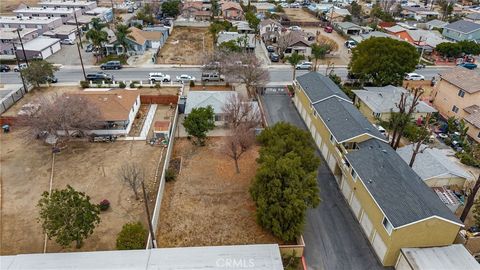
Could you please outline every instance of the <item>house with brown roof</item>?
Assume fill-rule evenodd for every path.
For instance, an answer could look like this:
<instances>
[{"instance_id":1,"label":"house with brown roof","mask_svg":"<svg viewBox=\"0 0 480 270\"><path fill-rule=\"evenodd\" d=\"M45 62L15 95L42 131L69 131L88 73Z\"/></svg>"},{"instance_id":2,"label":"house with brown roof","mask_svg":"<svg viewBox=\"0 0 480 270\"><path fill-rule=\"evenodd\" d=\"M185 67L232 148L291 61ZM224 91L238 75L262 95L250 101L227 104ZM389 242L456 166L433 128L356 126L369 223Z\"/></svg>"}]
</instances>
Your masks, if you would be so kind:
<instances>
[{"instance_id":1,"label":"house with brown roof","mask_svg":"<svg viewBox=\"0 0 480 270\"><path fill-rule=\"evenodd\" d=\"M434 96L433 105L445 119L453 116L460 120L464 119L469 128L468 136L480 143L480 114L478 108L480 101L480 75L475 71L460 67L455 67L440 74L440 81L436 84L433 95Z\"/></svg>"},{"instance_id":2,"label":"house with brown roof","mask_svg":"<svg viewBox=\"0 0 480 270\"><path fill-rule=\"evenodd\" d=\"M100 111L100 116L98 120L99 124L99 128L96 130L92 130L88 133L100 135L118 135L120 136L128 134L131 128L136 115L140 106L140 96L137 91L125 90L113 90L111 91L84 91L74 94L76 95L80 95L85 98L94 105Z\"/></svg>"},{"instance_id":3,"label":"house with brown roof","mask_svg":"<svg viewBox=\"0 0 480 270\"><path fill-rule=\"evenodd\" d=\"M244 12L239 3L230 1L223 1L219 4L221 5L222 16L227 20L243 20L244 16Z\"/></svg>"},{"instance_id":4,"label":"house with brown roof","mask_svg":"<svg viewBox=\"0 0 480 270\"><path fill-rule=\"evenodd\" d=\"M310 56L312 52L311 47L314 43L306 32L300 31L291 31L286 33L279 37L278 42L280 44L282 44L281 47L285 47L284 56L289 56L295 52L306 57ZM287 43L284 45L281 43Z\"/></svg>"},{"instance_id":5,"label":"house with brown roof","mask_svg":"<svg viewBox=\"0 0 480 270\"><path fill-rule=\"evenodd\" d=\"M130 48L128 48L129 51L133 51L137 53L143 53L149 49L156 49L161 47L165 43L165 39L162 32L158 31L147 31L139 29L135 27L130 27L129 29L131 32L127 38Z\"/></svg>"}]
</instances>

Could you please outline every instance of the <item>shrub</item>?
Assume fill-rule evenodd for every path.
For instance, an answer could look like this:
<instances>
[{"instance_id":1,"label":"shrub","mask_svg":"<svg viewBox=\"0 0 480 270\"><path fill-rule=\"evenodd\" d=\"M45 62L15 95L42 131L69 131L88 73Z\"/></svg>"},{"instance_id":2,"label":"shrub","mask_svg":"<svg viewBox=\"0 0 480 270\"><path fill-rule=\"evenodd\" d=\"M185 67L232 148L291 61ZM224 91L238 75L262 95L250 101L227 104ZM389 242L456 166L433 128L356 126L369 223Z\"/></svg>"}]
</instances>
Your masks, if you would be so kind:
<instances>
[{"instance_id":1,"label":"shrub","mask_svg":"<svg viewBox=\"0 0 480 270\"><path fill-rule=\"evenodd\" d=\"M480 167L480 162L476 159L470 153L464 152L462 153L457 153L456 155L459 159L460 157L460 162L464 164L469 166Z\"/></svg>"},{"instance_id":2,"label":"shrub","mask_svg":"<svg viewBox=\"0 0 480 270\"><path fill-rule=\"evenodd\" d=\"M109 209L110 203L107 199L102 200L99 204L99 207L101 211L105 211Z\"/></svg>"},{"instance_id":3,"label":"shrub","mask_svg":"<svg viewBox=\"0 0 480 270\"><path fill-rule=\"evenodd\" d=\"M126 88L126 84L123 82L119 82L119 88Z\"/></svg>"},{"instance_id":4,"label":"shrub","mask_svg":"<svg viewBox=\"0 0 480 270\"><path fill-rule=\"evenodd\" d=\"M116 244L116 248L119 250L124 250L141 249L145 248L146 240L147 242L148 233L147 231L140 222L133 222L123 225L122 230L121 230L117 237Z\"/></svg>"},{"instance_id":5,"label":"shrub","mask_svg":"<svg viewBox=\"0 0 480 270\"><path fill-rule=\"evenodd\" d=\"M80 81L80 84L81 88L88 88L89 86L89 82L87 81Z\"/></svg>"},{"instance_id":6,"label":"shrub","mask_svg":"<svg viewBox=\"0 0 480 270\"><path fill-rule=\"evenodd\" d=\"M153 86L157 89L160 89L161 87L162 86L158 83L157 83Z\"/></svg>"},{"instance_id":7,"label":"shrub","mask_svg":"<svg viewBox=\"0 0 480 270\"><path fill-rule=\"evenodd\" d=\"M190 87L195 87L195 82L194 81L190 81Z\"/></svg>"},{"instance_id":8,"label":"shrub","mask_svg":"<svg viewBox=\"0 0 480 270\"><path fill-rule=\"evenodd\" d=\"M135 85L139 83L138 81L132 81L129 86L131 88L135 88Z\"/></svg>"},{"instance_id":9,"label":"shrub","mask_svg":"<svg viewBox=\"0 0 480 270\"><path fill-rule=\"evenodd\" d=\"M168 168L165 172L165 178L166 182L174 181L176 179L176 175L174 171L172 169Z\"/></svg>"}]
</instances>

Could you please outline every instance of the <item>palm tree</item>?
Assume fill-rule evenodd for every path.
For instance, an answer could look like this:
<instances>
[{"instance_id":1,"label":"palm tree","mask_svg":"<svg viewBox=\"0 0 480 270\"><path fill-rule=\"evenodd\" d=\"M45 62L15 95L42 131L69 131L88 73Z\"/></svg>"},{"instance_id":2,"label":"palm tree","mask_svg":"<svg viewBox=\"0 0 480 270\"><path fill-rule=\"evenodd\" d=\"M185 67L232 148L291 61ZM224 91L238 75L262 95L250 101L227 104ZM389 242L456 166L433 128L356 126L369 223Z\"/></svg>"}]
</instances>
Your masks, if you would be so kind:
<instances>
[{"instance_id":1,"label":"palm tree","mask_svg":"<svg viewBox=\"0 0 480 270\"><path fill-rule=\"evenodd\" d=\"M117 42L124 47L124 54L126 53L129 47L128 38L131 32L131 31L127 25L123 24L118 24L116 27L116 34Z\"/></svg>"},{"instance_id":2,"label":"palm tree","mask_svg":"<svg viewBox=\"0 0 480 270\"><path fill-rule=\"evenodd\" d=\"M105 24L99 19L101 18L93 18L91 21L92 29L99 31L103 29L105 26Z\"/></svg>"},{"instance_id":3,"label":"palm tree","mask_svg":"<svg viewBox=\"0 0 480 270\"><path fill-rule=\"evenodd\" d=\"M331 48L330 45L326 44L319 45L317 44L313 44L312 47L312 54L315 60L314 71L317 71L318 59L323 59L328 51L332 49Z\"/></svg>"},{"instance_id":4,"label":"palm tree","mask_svg":"<svg viewBox=\"0 0 480 270\"><path fill-rule=\"evenodd\" d=\"M302 55L300 55L296 52L295 52L288 57L287 56L287 60L293 68L293 80L295 80L296 72L296 65L299 64L300 61L304 59L304 56Z\"/></svg>"},{"instance_id":5,"label":"palm tree","mask_svg":"<svg viewBox=\"0 0 480 270\"><path fill-rule=\"evenodd\" d=\"M108 33L102 30L97 30L93 28L86 33L86 37L91 41L94 48L95 48L97 61L98 63L98 57L99 53L101 50L102 44L107 41L108 41Z\"/></svg>"}]
</instances>

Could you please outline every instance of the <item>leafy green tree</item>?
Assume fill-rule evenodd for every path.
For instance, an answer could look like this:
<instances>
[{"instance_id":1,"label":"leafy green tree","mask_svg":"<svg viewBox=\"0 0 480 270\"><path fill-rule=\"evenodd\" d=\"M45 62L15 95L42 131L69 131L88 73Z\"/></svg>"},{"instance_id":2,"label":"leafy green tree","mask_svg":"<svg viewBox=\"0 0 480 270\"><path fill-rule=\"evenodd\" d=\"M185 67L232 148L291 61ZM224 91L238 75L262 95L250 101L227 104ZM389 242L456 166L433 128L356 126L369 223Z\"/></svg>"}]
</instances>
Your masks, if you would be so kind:
<instances>
[{"instance_id":1,"label":"leafy green tree","mask_svg":"<svg viewBox=\"0 0 480 270\"><path fill-rule=\"evenodd\" d=\"M96 52L97 63L98 62L98 58L102 49L102 47L103 43L108 41L108 33L102 30L97 30L99 29L91 28L86 34L87 40L88 38L91 42Z\"/></svg>"},{"instance_id":2,"label":"leafy green tree","mask_svg":"<svg viewBox=\"0 0 480 270\"><path fill-rule=\"evenodd\" d=\"M420 56L414 46L406 42L384 37L373 37L359 43L357 47L352 50L352 58L349 67L350 72L359 76L360 80L364 82L370 82L376 86L383 86L391 84L396 85L400 85L403 80L404 74L414 70Z\"/></svg>"},{"instance_id":3,"label":"leafy green tree","mask_svg":"<svg viewBox=\"0 0 480 270\"><path fill-rule=\"evenodd\" d=\"M462 50L462 48L458 43L445 42L438 44L435 48L435 50L443 56L446 57L457 57L461 54Z\"/></svg>"},{"instance_id":4,"label":"leafy green tree","mask_svg":"<svg viewBox=\"0 0 480 270\"><path fill-rule=\"evenodd\" d=\"M116 27L116 32L117 42L124 47L124 54L128 52L127 51L130 46L128 39L130 37L131 31L127 25L123 24L118 24Z\"/></svg>"},{"instance_id":5,"label":"leafy green tree","mask_svg":"<svg viewBox=\"0 0 480 270\"><path fill-rule=\"evenodd\" d=\"M154 12L152 6L149 4L145 4L137 13L136 17L138 20L142 20L144 24L153 24L155 21L155 19L153 15Z\"/></svg>"},{"instance_id":6,"label":"leafy green tree","mask_svg":"<svg viewBox=\"0 0 480 270\"><path fill-rule=\"evenodd\" d=\"M215 45L218 39L218 33L221 33L219 32L231 29L232 25L227 21L213 21L210 25L208 29L208 31L212 36L214 40L214 43Z\"/></svg>"},{"instance_id":7,"label":"leafy green tree","mask_svg":"<svg viewBox=\"0 0 480 270\"><path fill-rule=\"evenodd\" d=\"M91 29L99 31L103 29L106 25L106 24L102 22L100 18L93 18L91 21Z\"/></svg>"},{"instance_id":8,"label":"leafy green tree","mask_svg":"<svg viewBox=\"0 0 480 270\"><path fill-rule=\"evenodd\" d=\"M296 74L296 65L300 63L300 61L304 59L305 58L304 56L299 54L296 52L295 52L288 57L287 56L287 60L293 68L293 80L295 80Z\"/></svg>"},{"instance_id":9,"label":"leafy green tree","mask_svg":"<svg viewBox=\"0 0 480 270\"><path fill-rule=\"evenodd\" d=\"M312 140L308 133L286 123L279 123L266 129L257 137L262 146L258 161L260 165L250 190L252 197L256 204L257 210L256 214L258 223L264 228L270 231L276 236L286 241L292 241L302 233L305 222L307 209L316 207L320 202L319 193L316 178L319 161L315 154Z\"/></svg>"},{"instance_id":10,"label":"leafy green tree","mask_svg":"<svg viewBox=\"0 0 480 270\"><path fill-rule=\"evenodd\" d=\"M456 45L460 46L462 53L474 55L479 55L480 53L480 44L479 44L474 41L463 40L465 41L460 41L452 44L458 44Z\"/></svg>"},{"instance_id":11,"label":"leafy green tree","mask_svg":"<svg viewBox=\"0 0 480 270\"><path fill-rule=\"evenodd\" d=\"M100 212L98 205L90 203L90 197L81 192L75 190L68 184L66 189L60 190L55 189L50 193L44 192L37 205L40 209L39 220L42 224L43 231L48 235L49 239L55 238L56 242L63 247L68 247L72 242L76 242L76 247L80 248L84 240L93 233L95 227L99 224L100 220L99 216Z\"/></svg>"},{"instance_id":12,"label":"leafy green tree","mask_svg":"<svg viewBox=\"0 0 480 270\"><path fill-rule=\"evenodd\" d=\"M116 241L116 248L119 250L123 250L144 249L145 247L148 235L148 232L140 222L130 222L132 223L127 223L123 225L122 229L118 235Z\"/></svg>"},{"instance_id":13,"label":"leafy green tree","mask_svg":"<svg viewBox=\"0 0 480 270\"><path fill-rule=\"evenodd\" d=\"M214 129L215 125L214 118L215 116L213 108L210 106L206 107L202 107L193 109L184 120L183 124L188 134L196 138L198 145L204 145L204 141L206 137L207 132Z\"/></svg>"},{"instance_id":14,"label":"leafy green tree","mask_svg":"<svg viewBox=\"0 0 480 270\"><path fill-rule=\"evenodd\" d=\"M480 226L480 198L476 199L473 206L474 208L472 212L473 212L473 218L476 226Z\"/></svg>"},{"instance_id":15,"label":"leafy green tree","mask_svg":"<svg viewBox=\"0 0 480 270\"><path fill-rule=\"evenodd\" d=\"M218 0L211 0L211 7L212 13L212 17L218 16L220 13L220 9L219 5Z\"/></svg>"},{"instance_id":16,"label":"leafy green tree","mask_svg":"<svg viewBox=\"0 0 480 270\"><path fill-rule=\"evenodd\" d=\"M321 45L314 43L311 48L312 52L312 55L315 60L314 69L314 71L316 71L318 66L318 60L320 59L324 59L327 52L331 50L331 46L327 44L319 44Z\"/></svg>"},{"instance_id":17,"label":"leafy green tree","mask_svg":"<svg viewBox=\"0 0 480 270\"><path fill-rule=\"evenodd\" d=\"M351 15L347 15L343 18L343 22L352 22L352 16Z\"/></svg>"},{"instance_id":18,"label":"leafy green tree","mask_svg":"<svg viewBox=\"0 0 480 270\"><path fill-rule=\"evenodd\" d=\"M441 15L442 20L446 20L452 13L453 12L454 2L452 2L445 0L438 0L436 4L440 7Z\"/></svg>"},{"instance_id":19,"label":"leafy green tree","mask_svg":"<svg viewBox=\"0 0 480 270\"><path fill-rule=\"evenodd\" d=\"M370 12L370 16L374 18L375 21L382 20L380 21L389 22L395 22L395 20L391 14L384 11L378 3L374 5L373 6Z\"/></svg>"},{"instance_id":20,"label":"leafy green tree","mask_svg":"<svg viewBox=\"0 0 480 270\"><path fill-rule=\"evenodd\" d=\"M162 3L161 8L163 13L170 17L175 17L180 14L180 7L179 9L180 1L178 0L169 0Z\"/></svg>"},{"instance_id":21,"label":"leafy green tree","mask_svg":"<svg viewBox=\"0 0 480 270\"><path fill-rule=\"evenodd\" d=\"M258 28L260 21L260 19L256 17L255 13L251 11L248 11L245 15L245 17L247 21L249 24L250 28L251 28L256 32L254 33L258 33Z\"/></svg>"},{"instance_id":22,"label":"leafy green tree","mask_svg":"<svg viewBox=\"0 0 480 270\"><path fill-rule=\"evenodd\" d=\"M28 67L20 71L26 80L28 82L35 86L39 87L40 84L46 83L49 77L53 77L54 72L58 71L58 67L53 66L52 64L44 60L37 61L31 61Z\"/></svg>"},{"instance_id":23,"label":"leafy green tree","mask_svg":"<svg viewBox=\"0 0 480 270\"><path fill-rule=\"evenodd\" d=\"M357 18L361 18L362 8L362 6L355 2L352 2L350 6L350 12L353 17Z\"/></svg>"}]
</instances>

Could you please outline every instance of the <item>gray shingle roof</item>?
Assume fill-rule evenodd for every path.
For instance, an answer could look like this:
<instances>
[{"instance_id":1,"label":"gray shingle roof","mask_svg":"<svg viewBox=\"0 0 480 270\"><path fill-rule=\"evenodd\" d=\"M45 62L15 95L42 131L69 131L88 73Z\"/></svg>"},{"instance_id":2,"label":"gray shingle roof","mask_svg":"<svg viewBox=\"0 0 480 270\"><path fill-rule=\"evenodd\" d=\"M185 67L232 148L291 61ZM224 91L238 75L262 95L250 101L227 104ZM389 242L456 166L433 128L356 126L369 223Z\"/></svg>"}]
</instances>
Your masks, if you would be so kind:
<instances>
[{"instance_id":1,"label":"gray shingle roof","mask_svg":"<svg viewBox=\"0 0 480 270\"><path fill-rule=\"evenodd\" d=\"M222 113L224 106L228 100L232 95L237 95L237 93L232 91L190 91L187 97L185 112L185 114L189 114L193 108L205 107L210 106L214 109L214 113Z\"/></svg>"},{"instance_id":2,"label":"gray shingle roof","mask_svg":"<svg viewBox=\"0 0 480 270\"><path fill-rule=\"evenodd\" d=\"M447 25L443 28L458 32L466 34L466 33L470 33L475 31L480 30L480 24L479 24L472 22L463 20L459 20L459 21L454 22Z\"/></svg>"},{"instance_id":3,"label":"gray shingle roof","mask_svg":"<svg viewBox=\"0 0 480 270\"><path fill-rule=\"evenodd\" d=\"M371 139L358 144L359 150L349 152L346 156L348 161L358 174L360 178L393 226L397 227L434 216L437 216L458 224L462 224L460 220L442 203L438 197L423 181L402 159L388 144L375 139Z\"/></svg>"},{"instance_id":4,"label":"gray shingle roof","mask_svg":"<svg viewBox=\"0 0 480 270\"><path fill-rule=\"evenodd\" d=\"M314 107L322 119L337 141L338 143L366 133L385 141L385 137L361 114L353 104L337 97L333 97L320 102L314 105Z\"/></svg>"},{"instance_id":5,"label":"gray shingle roof","mask_svg":"<svg viewBox=\"0 0 480 270\"><path fill-rule=\"evenodd\" d=\"M315 72L310 72L303 75L296 78L296 79L300 85L312 102L318 101L335 95L346 100L350 100L346 94L330 79L327 77Z\"/></svg>"},{"instance_id":6,"label":"gray shingle roof","mask_svg":"<svg viewBox=\"0 0 480 270\"><path fill-rule=\"evenodd\" d=\"M364 87L365 90L355 90L353 91L359 99L363 101L373 112L380 113L388 113L392 111L398 112L398 108L396 105L399 101L402 93L409 93L406 89L390 85L383 87ZM438 111L421 100L416 107L416 112L425 113L430 113ZM413 100L412 96L407 97L407 105L411 104Z\"/></svg>"},{"instance_id":7,"label":"gray shingle roof","mask_svg":"<svg viewBox=\"0 0 480 270\"><path fill-rule=\"evenodd\" d=\"M468 172L452 161L441 151L435 148L429 148L425 145L422 145L420 149L424 150L417 154L414 162L413 169L423 180L427 180L433 178L441 176L446 177L449 175L467 179L472 178L472 177ZM411 144L397 149L397 152L400 156L405 162L409 163L412 155L413 144Z\"/></svg>"},{"instance_id":8,"label":"gray shingle roof","mask_svg":"<svg viewBox=\"0 0 480 270\"><path fill-rule=\"evenodd\" d=\"M471 13L466 16L467 19L476 20L480 20L480 13L478 13L474 12L476 13Z\"/></svg>"}]
</instances>

